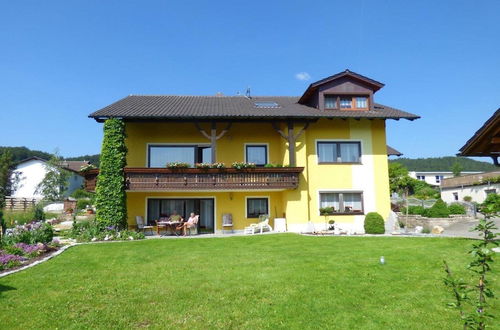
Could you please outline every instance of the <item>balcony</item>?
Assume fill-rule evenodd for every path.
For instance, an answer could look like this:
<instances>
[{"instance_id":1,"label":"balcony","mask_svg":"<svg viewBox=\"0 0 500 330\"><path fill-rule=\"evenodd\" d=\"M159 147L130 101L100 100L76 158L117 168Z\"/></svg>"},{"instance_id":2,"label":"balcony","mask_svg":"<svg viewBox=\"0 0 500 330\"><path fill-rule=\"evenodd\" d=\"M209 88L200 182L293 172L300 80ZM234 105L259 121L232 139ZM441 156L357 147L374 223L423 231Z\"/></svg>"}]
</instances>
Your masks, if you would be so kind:
<instances>
[{"instance_id":1,"label":"balcony","mask_svg":"<svg viewBox=\"0 0 500 330\"><path fill-rule=\"evenodd\" d=\"M231 168L223 169L199 169L195 168L181 169L153 168L125 168L125 182L126 190L131 191L207 191L219 190L221 191L228 190L279 190L296 189L298 186L300 173L303 171L303 167L285 167L283 168L255 168L239 170ZM95 189L98 170L91 170L85 173L85 189L89 191L94 191Z\"/></svg>"}]
</instances>

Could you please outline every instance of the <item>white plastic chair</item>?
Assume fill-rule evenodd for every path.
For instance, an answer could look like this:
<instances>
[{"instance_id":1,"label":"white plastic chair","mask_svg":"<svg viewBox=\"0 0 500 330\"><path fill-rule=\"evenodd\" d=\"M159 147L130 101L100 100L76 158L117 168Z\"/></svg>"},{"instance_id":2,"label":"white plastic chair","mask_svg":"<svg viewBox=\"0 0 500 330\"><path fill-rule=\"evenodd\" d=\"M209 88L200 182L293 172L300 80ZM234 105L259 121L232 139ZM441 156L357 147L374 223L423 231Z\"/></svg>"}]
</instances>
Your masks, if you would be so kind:
<instances>
[{"instance_id":1,"label":"white plastic chair","mask_svg":"<svg viewBox=\"0 0 500 330\"><path fill-rule=\"evenodd\" d=\"M274 230L272 228L269 224L269 216L266 215L264 219L258 223L251 224L247 227L245 227L244 232L244 234L254 234L257 232L261 233L261 234L265 231L270 231Z\"/></svg>"}]
</instances>

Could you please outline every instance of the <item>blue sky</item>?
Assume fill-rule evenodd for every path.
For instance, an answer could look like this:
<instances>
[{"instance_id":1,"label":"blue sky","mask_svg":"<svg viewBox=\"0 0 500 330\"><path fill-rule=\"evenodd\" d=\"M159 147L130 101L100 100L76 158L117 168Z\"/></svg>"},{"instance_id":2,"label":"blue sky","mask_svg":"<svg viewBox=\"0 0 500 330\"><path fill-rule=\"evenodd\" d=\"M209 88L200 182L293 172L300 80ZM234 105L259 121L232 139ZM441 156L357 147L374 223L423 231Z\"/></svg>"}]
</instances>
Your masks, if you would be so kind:
<instances>
[{"instance_id":1,"label":"blue sky","mask_svg":"<svg viewBox=\"0 0 500 330\"><path fill-rule=\"evenodd\" d=\"M214 95L218 91L230 96L250 85L253 95L300 95L310 83L347 68L387 84L375 96L377 102L419 114L423 118L416 121L388 121L388 143L411 158L453 155L500 105L500 1L266 1L2 1L0 8L0 145L21 146L51 152L58 148L63 157L99 153L103 127L86 116L92 112L130 94Z\"/></svg>"}]
</instances>

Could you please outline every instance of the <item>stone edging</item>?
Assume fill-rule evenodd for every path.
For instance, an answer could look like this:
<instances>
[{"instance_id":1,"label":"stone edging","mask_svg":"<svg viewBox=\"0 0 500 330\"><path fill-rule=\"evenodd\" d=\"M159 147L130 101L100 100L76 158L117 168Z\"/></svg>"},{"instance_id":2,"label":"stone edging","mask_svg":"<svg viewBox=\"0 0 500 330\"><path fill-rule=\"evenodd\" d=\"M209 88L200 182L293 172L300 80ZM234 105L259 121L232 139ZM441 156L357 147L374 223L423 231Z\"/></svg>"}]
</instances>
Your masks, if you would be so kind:
<instances>
[{"instance_id":1,"label":"stone edging","mask_svg":"<svg viewBox=\"0 0 500 330\"><path fill-rule=\"evenodd\" d=\"M66 245L62 247L58 250L55 252L47 256L46 257L24 266L11 271L8 271L4 273L0 274L0 278L19 272L39 264L51 259L52 258L62 253L69 248L77 245L79 244L71 243L73 244Z\"/></svg>"}]
</instances>

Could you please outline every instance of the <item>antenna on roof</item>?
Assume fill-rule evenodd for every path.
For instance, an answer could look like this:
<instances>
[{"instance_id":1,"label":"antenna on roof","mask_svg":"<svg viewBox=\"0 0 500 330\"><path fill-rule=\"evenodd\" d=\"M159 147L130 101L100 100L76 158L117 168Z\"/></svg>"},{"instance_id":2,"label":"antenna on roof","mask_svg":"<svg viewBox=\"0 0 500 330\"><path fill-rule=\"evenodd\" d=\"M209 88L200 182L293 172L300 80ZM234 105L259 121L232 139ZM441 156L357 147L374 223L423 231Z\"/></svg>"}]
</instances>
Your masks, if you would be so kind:
<instances>
[{"instance_id":1,"label":"antenna on roof","mask_svg":"<svg viewBox=\"0 0 500 330\"><path fill-rule=\"evenodd\" d=\"M247 87L245 95L247 98L251 99L251 94L250 87Z\"/></svg>"}]
</instances>

